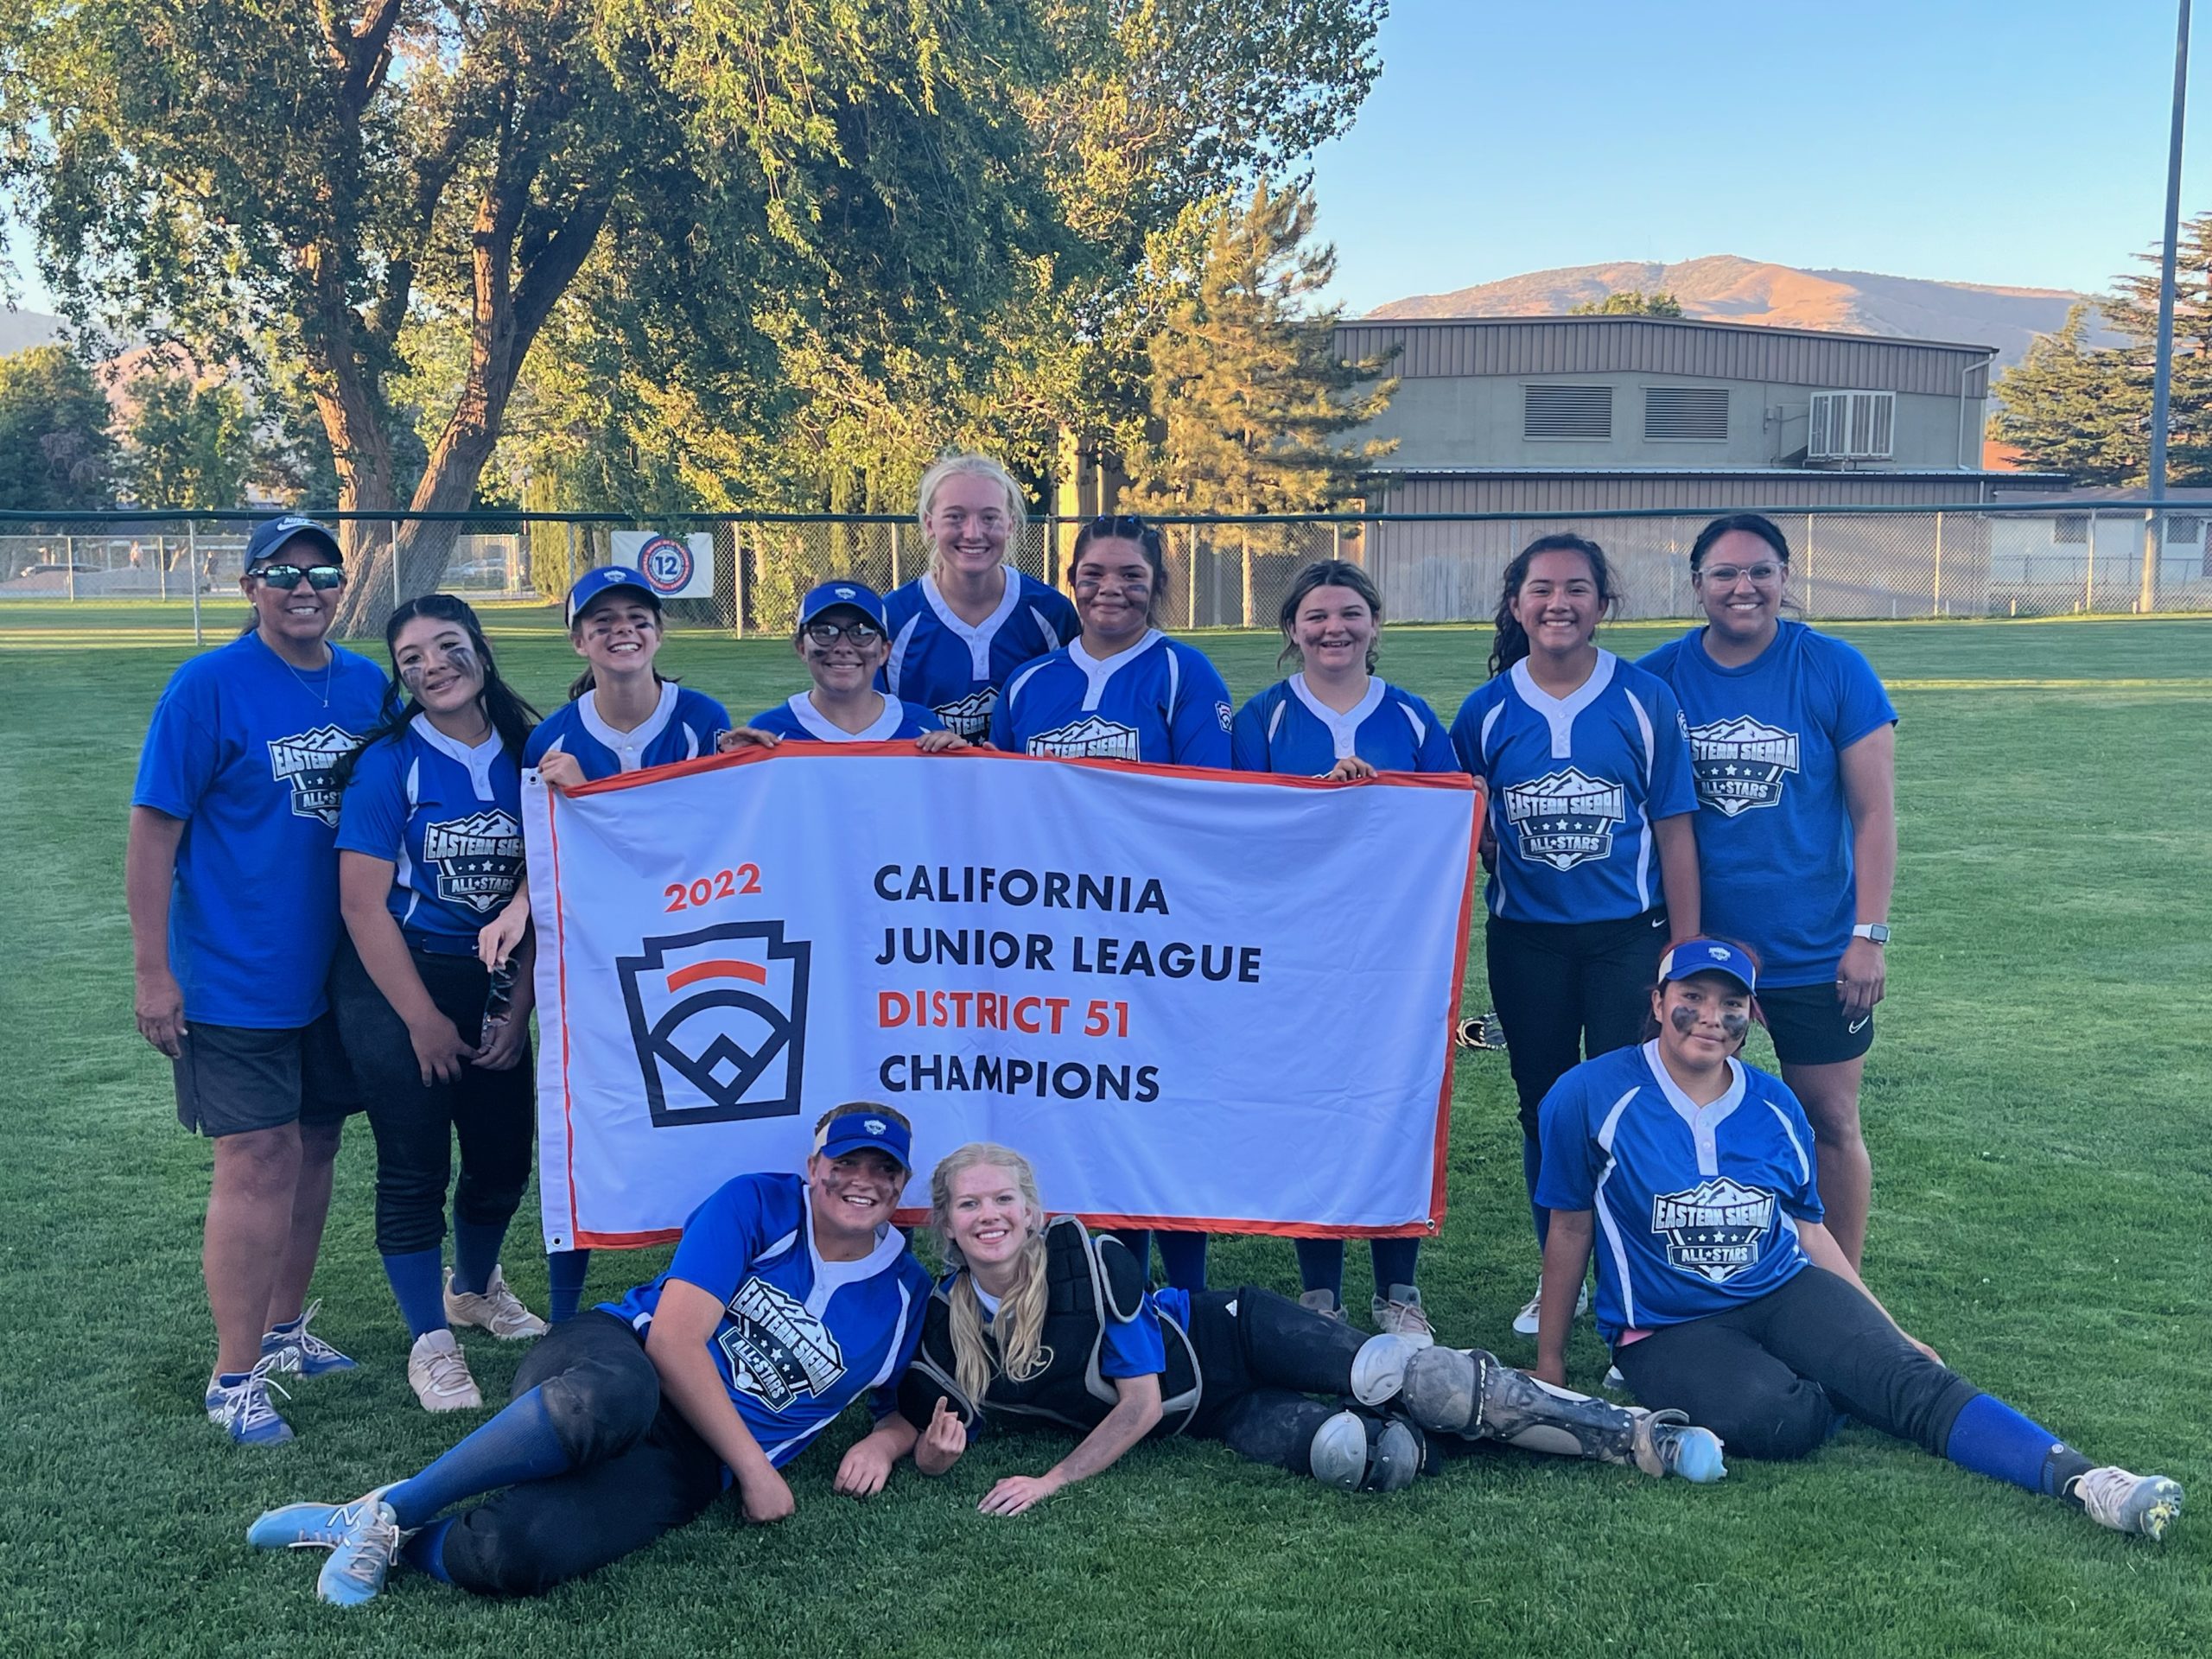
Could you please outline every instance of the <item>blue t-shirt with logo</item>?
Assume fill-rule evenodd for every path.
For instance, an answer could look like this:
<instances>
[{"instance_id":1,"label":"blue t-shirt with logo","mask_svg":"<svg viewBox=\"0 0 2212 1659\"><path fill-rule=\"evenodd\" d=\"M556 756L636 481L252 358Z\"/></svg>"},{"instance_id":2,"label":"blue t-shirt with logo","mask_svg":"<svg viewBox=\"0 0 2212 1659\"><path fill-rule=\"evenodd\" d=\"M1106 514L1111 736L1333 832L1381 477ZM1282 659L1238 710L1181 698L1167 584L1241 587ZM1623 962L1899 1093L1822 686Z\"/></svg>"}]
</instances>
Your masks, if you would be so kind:
<instances>
[{"instance_id":1,"label":"blue t-shirt with logo","mask_svg":"<svg viewBox=\"0 0 2212 1659\"><path fill-rule=\"evenodd\" d=\"M1485 780L1497 858L1485 890L1491 912L1513 921L1559 924L1621 919L1640 914L1663 902L1653 822L1696 809L1688 741L1675 697L1663 682L1601 649L1588 679L1567 698L1554 698L1535 684L1524 660L1473 690L1450 728L1452 745L1466 771Z\"/></svg>"},{"instance_id":2,"label":"blue t-shirt with logo","mask_svg":"<svg viewBox=\"0 0 2212 1659\"><path fill-rule=\"evenodd\" d=\"M371 661L334 646L327 670L295 671L251 632L227 645L189 660L175 671L155 709L142 753L131 802L183 821L169 907L168 958L181 990L187 1022L284 1030L308 1025L326 1008L324 986L340 930L334 846L340 804L329 771L375 725L386 676Z\"/></svg>"},{"instance_id":3,"label":"blue t-shirt with logo","mask_svg":"<svg viewBox=\"0 0 2212 1659\"><path fill-rule=\"evenodd\" d=\"M1341 760L1355 755L1383 772L1452 772L1459 768L1445 726L1423 699L1370 676L1367 694L1359 704L1341 715L1315 696L1300 672L1268 688L1250 699L1237 714L1230 734L1235 769L1313 777L1326 775Z\"/></svg>"},{"instance_id":4,"label":"blue t-shirt with logo","mask_svg":"<svg viewBox=\"0 0 2212 1659\"><path fill-rule=\"evenodd\" d=\"M1832 982L1857 914L1853 835L1840 759L1842 751L1898 718L1878 676L1856 648L1794 620L1782 620L1776 638L1755 660L1732 669L1715 663L1706 651L1702 627L1649 653L1637 664L1671 685L1688 721L1698 798L1704 929L1716 936L1742 941L1758 953L1761 984L1784 987Z\"/></svg>"},{"instance_id":5,"label":"blue t-shirt with logo","mask_svg":"<svg viewBox=\"0 0 2212 1659\"><path fill-rule=\"evenodd\" d=\"M715 699L664 680L655 711L638 728L624 733L607 724L599 715L594 690L550 713L532 732L524 751L522 766L535 768L549 753L566 753L576 760L587 780L594 780L715 753L716 735L730 728L729 716Z\"/></svg>"},{"instance_id":6,"label":"blue t-shirt with logo","mask_svg":"<svg viewBox=\"0 0 2212 1659\"><path fill-rule=\"evenodd\" d=\"M604 1307L642 1335L647 1332L667 1281L675 1279L704 1290L722 1304L722 1313L709 1347L730 1401L773 1466L781 1467L804 1449L863 1390L878 1419L896 1409L895 1384L918 1344L931 1281L896 1228L884 1227L870 1255L855 1262L825 1262L814 1247L806 1182L794 1174L748 1174L731 1179L690 1215L667 1272Z\"/></svg>"},{"instance_id":7,"label":"blue t-shirt with logo","mask_svg":"<svg viewBox=\"0 0 2212 1659\"><path fill-rule=\"evenodd\" d=\"M404 728L364 750L345 793L337 848L392 861L396 869L387 906L403 930L449 943L471 942L511 899L524 869L518 763L495 731L474 747L446 735L419 713Z\"/></svg>"},{"instance_id":8,"label":"blue t-shirt with logo","mask_svg":"<svg viewBox=\"0 0 2212 1659\"><path fill-rule=\"evenodd\" d=\"M747 723L754 728L775 734L786 740L813 741L836 743L910 740L944 728L944 722L928 708L887 695L882 696L882 709L874 723L859 732L847 732L816 709L808 692L794 694L786 702L757 713Z\"/></svg>"},{"instance_id":9,"label":"blue t-shirt with logo","mask_svg":"<svg viewBox=\"0 0 2212 1659\"><path fill-rule=\"evenodd\" d=\"M1610 1344L1625 1331L1653 1329L1719 1313L1776 1290L1809 1264L1795 1224L1822 1220L1809 1122L1794 1094L1779 1078L1732 1059L1728 1091L1702 1109L1692 1103L1666 1071L1655 1042L1610 1052L1577 1065L1555 1083L1541 1104L1541 1172L1533 1201L1548 1210L1595 1212L1598 1329Z\"/></svg>"},{"instance_id":10,"label":"blue t-shirt with logo","mask_svg":"<svg viewBox=\"0 0 2212 1659\"><path fill-rule=\"evenodd\" d=\"M879 679L880 690L932 709L947 727L975 743L986 740L1001 688L1014 670L1078 637L1081 627L1071 601L1059 591L1008 566L1001 601L993 613L972 627L956 613L929 573L892 591L884 600L891 652Z\"/></svg>"},{"instance_id":11,"label":"blue t-shirt with logo","mask_svg":"<svg viewBox=\"0 0 2212 1659\"><path fill-rule=\"evenodd\" d=\"M1153 628L1134 645L1104 660L1094 659L1077 640L1021 670L1007 683L993 718L990 741L1003 752L1077 758L1098 758L1224 769L1230 767L1234 709L1222 677L1204 653Z\"/></svg>"}]
</instances>

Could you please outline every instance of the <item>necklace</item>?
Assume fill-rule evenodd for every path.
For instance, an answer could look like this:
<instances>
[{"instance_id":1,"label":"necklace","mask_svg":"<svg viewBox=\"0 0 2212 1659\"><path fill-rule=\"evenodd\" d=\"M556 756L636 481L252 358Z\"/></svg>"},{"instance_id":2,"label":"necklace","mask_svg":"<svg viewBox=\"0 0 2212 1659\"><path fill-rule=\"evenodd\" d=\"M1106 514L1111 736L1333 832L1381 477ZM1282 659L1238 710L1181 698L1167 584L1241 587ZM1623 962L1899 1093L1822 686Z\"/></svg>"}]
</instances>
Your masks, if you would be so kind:
<instances>
[{"instance_id":1,"label":"necklace","mask_svg":"<svg viewBox=\"0 0 2212 1659\"><path fill-rule=\"evenodd\" d=\"M329 705L330 690L335 666L335 652L331 651L320 691L286 659L278 654L277 658L304 690L318 697L321 706L327 709Z\"/></svg>"}]
</instances>

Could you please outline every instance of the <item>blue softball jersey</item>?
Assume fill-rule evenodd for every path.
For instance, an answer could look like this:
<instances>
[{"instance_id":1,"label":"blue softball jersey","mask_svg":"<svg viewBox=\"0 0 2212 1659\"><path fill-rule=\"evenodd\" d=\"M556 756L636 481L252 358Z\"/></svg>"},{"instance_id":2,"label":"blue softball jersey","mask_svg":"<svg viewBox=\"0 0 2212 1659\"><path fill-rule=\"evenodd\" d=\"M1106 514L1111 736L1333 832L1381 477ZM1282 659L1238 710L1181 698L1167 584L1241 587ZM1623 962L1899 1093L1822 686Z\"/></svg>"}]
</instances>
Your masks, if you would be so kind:
<instances>
[{"instance_id":1,"label":"blue softball jersey","mask_svg":"<svg viewBox=\"0 0 2212 1659\"><path fill-rule=\"evenodd\" d=\"M1130 647L1102 661L1086 652L1078 640L1023 669L1008 681L993 719L990 741L1001 751L1077 758L1100 758L1228 769L1234 709L1220 674L1203 653L1153 628Z\"/></svg>"},{"instance_id":2,"label":"blue softball jersey","mask_svg":"<svg viewBox=\"0 0 2212 1659\"><path fill-rule=\"evenodd\" d=\"M625 733L609 726L599 715L594 690L552 712L533 730L524 749L522 766L535 768L550 753L567 753L577 761L587 779L594 780L715 753L715 735L731 728L724 706L703 695L664 680L655 711L639 727Z\"/></svg>"},{"instance_id":3,"label":"blue softball jersey","mask_svg":"<svg viewBox=\"0 0 2212 1659\"><path fill-rule=\"evenodd\" d=\"M394 862L395 874L387 905L404 931L455 943L473 942L482 927L505 906L523 875L524 862L518 763L494 733L473 747L441 732L420 713L397 733L364 750L344 798L337 847Z\"/></svg>"},{"instance_id":4,"label":"blue softball jersey","mask_svg":"<svg viewBox=\"0 0 2212 1659\"><path fill-rule=\"evenodd\" d=\"M944 723L930 709L884 694L882 712L872 725L858 732L848 732L833 723L813 705L809 693L802 692L793 695L786 702L757 713L747 723L755 728L773 733L787 740L816 741L836 743L910 740L944 728Z\"/></svg>"},{"instance_id":5,"label":"blue softball jersey","mask_svg":"<svg viewBox=\"0 0 2212 1659\"><path fill-rule=\"evenodd\" d=\"M928 572L888 594L884 600L891 652L880 677L880 687L893 696L931 708L947 727L975 743L986 740L1002 684L1018 668L1077 638L1081 628L1072 605L1065 594L1007 566L1002 599L994 613L972 626L956 613Z\"/></svg>"},{"instance_id":6,"label":"blue softball jersey","mask_svg":"<svg viewBox=\"0 0 2212 1659\"><path fill-rule=\"evenodd\" d=\"M1512 921L1556 924L1621 919L1653 909L1663 898L1652 823L1695 810L1688 742L1676 700L1664 683L1601 649L1588 679L1567 698L1554 698L1535 685L1524 659L1471 692L1451 728L1451 741L1463 766L1488 785L1490 817L1499 854L1485 889L1490 910Z\"/></svg>"},{"instance_id":7,"label":"blue softball jersey","mask_svg":"<svg viewBox=\"0 0 2212 1659\"><path fill-rule=\"evenodd\" d=\"M1318 777L1327 774L1339 760L1355 755L1383 772L1450 772L1459 768L1446 728L1423 699L1373 677L1362 702L1341 715L1314 696L1301 672L1274 684L1251 698L1236 715L1231 732L1232 763L1236 770Z\"/></svg>"},{"instance_id":8,"label":"blue softball jersey","mask_svg":"<svg viewBox=\"0 0 2212 1659\"><path fill-rule=\"evenodd\" d=\"M1547 1094L1541 1107L1542 1167L1534 1202L1547 1209L1596 1214L1597 1328L1610 1344L1628 1330L1646 1330L1708 1316L1772 1292L1810 1263L1796 1232L1796 1221L1821 1222L1810 1126L1796 1096L1779 1078L1732 1058L1729 1090L1706 1107L1694 1104L1668 1074L1654 1042L1601 1055L1572 1068Z\"/></svg>"},{"instance_id":9,"label":"blue softball jersey","mask_svg":"<svg viewBox=\"0 0 2212 1659\"><path fill-rule=\"evenodd\" d=\"M1702 627L1651 652L1637 664L1671 686L1685 714L1694 766L1705 931L1747 944L1758 954L1761 984L1785 987L1830 982L1850 938L1857 910L1853 836L1840 760L1842 751L1898 718L1878 676L1856 648L1796 621L1783 620L1774 641L1752 662L1732 669L1715 663L1705 650Z\"/></svg>"},{"instance_id":10,"label":"blue softball jersey","mask_svg":"<svg viewBox=\"0 0 2212 1659\"><path fill-rule=\"evenodd\" d=\"M270 1030L305 1027L325 1011L324 985L340 931L334 842L340 804L329 772L375 724L386 677L372 662L334 646L327 670L295 671L252 632L178 667L156 703L143 747L131 802L183 822L171 892L168 948L188 1021Z\"/></svg>"},{"instance_id":11,"label":"blue softball jersey","mask_svg":"<svg viewBox=\"0 0 2212 1659\"><path fill-rule=\"evenodd\" d=\"M732 1179L703 1201L690 1217L666 1273L604 1307L642 1335L647 1332L665 1285L672 1279L702 1288L722 1305L721 1315L709 1348L731 1402L773 1466L781 1467L801 1452L865 1389L878 1418L896 1409L895 1382L912 1357L932 1284L896 1228L883 1228L870 1255L856 1262L827 1262L814 1247L807 1185L796 1174L747 1174Z\"/></svg>"}]
</instances>

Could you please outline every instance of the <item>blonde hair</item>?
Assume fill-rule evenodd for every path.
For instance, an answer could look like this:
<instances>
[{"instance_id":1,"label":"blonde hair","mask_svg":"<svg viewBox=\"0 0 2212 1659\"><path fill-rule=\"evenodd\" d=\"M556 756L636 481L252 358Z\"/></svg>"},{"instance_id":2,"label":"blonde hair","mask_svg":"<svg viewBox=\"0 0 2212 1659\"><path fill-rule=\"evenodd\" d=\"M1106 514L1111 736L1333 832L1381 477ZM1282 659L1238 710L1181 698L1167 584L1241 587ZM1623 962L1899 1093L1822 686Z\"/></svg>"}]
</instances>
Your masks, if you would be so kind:
<instances>
[{"instance_id":1,"label":"blonde hair","mask_svg":"<svg viewBox=\"0 0 2212 1659\"><path fill-rule=\"evenodd\" d=\"M1050 1365L1052 1351L1041 1342L1047 1295L1045 1217L1033 1167L1020 1154L996 1143L970 1142L957 1148L939 1161L931 1176L931 1219L956 1276L948 1294L956 1377L963 1393L980 1408L995 1372L1002 1371L1012 1382L1027 1381ZM960 1174L976 1166L1007 1170L1031 1216L1031 1228L1017 1262L1017 1286L1001 1301L995 1319L987 1331L971 1271L963 1259L950 1233L951 1183Z\"/></svg>"},{"instance_id":2,"label":"blonde hair","mask_svg":"<svg viewBox=\"0 0 2212 1659\"><path fill-rule=\"evenodd\" d=\"M1007 544L1009 550L1017 544L1027 520L1021 488L1004 467L995 459L971 452L950 452L940 456L923 474L918 488L917 520L926 535L929 530L928 522L938 490L946 480L956 476L969 476L985 479L996 484L1004 493L1007 517Z\"/></svg>"}]
</instances>

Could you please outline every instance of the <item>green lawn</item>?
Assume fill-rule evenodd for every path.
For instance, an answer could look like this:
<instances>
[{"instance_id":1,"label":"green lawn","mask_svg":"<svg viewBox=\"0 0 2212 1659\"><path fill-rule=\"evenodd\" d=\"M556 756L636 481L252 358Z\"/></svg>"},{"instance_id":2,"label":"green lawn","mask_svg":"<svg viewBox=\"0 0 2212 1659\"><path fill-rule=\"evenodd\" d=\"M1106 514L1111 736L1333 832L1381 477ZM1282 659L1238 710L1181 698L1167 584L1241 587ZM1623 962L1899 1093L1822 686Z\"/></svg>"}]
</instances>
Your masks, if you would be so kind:
<instances>
[{"instance_id":1,"label":"green lawn","mask_svg":"<svg viewBox=\"0 0 2212 1659\"><path fill-rule=\"evenodd\" d=\"M404 1380L404 1339L371 1246L369 1136L349 1135L321 1276L320 1330L364 1362L359 1375L301 1385L288 1409L302 1439L275 1452L235 1452L204 1421L198 1403L212 1348L196 1264L208 1150L175 1125L166 1065L134 1033L120 872L128 786L149 705L191 639L178 607L13 605L0 609L0 834L15 850L0 915L0 1108L9 1128L0 1257L12 1319L10 1421L0 1456L0 1653L653 1654L1451 1654L2152 1653L2212 1644L2212 1389L2205 1382L2212 1262L2212 621L1872 625L1840 630L1870 653L1903 709L1898 932L1866 1103L1878 1180L1867 1277L1904 1320L1967 1374L2100 1456L2182 1478L2202 1509L2156 1548L1854 1427L1805 1465L1738 1465L1708 1490L1509 1453L1466 1459L1395 1499L1349 1499L1193 1443L1141 1449L1124 1467L1010 1523L972 1512L997 1475L1048 1465L1053 1441L995 1440L934 1484L906 1471L868 1506L832 1497L833 1446L797 1465L792 1521L748 1533L727 1506L650 1551L535 1605L490 1605L406 1574L372 1608L345 1614L315 1602L312 1559L257 1556L242 1530L270 1503L351 1496L428 1460L467 1427L417 1411ZM1465 1056L1459 1071L1448 1223L1421 1275L1441 1331L1527 1363L1534 1345L1507 1330L1535 1273L1503 1057ZM679 636L663 663L745 715L802 683L783 644ZM1449 714L1480 671L1488 633L1438 627L1390 634L1384 670ZM509 676L549 703L575 670L564 640L537 610L493 617ZM1234 1240L1217 1247L1216 1278L1296 1288L1286 1246ZM1202 636L1241 696L1272 677L1272 639ZM508 1258L524 1298L543 1305L531 1198ZM600 1255L594 1296L656 1268L661 1256ZM518 1355L469 1344L486 1395L503 1394ZM1586 1333L1573 1355L1578 1381L1594 1386L1604 1359ZM1633 654L1668 630L1624 626L1606 640Z\"/></svg>"}]
</instances>

